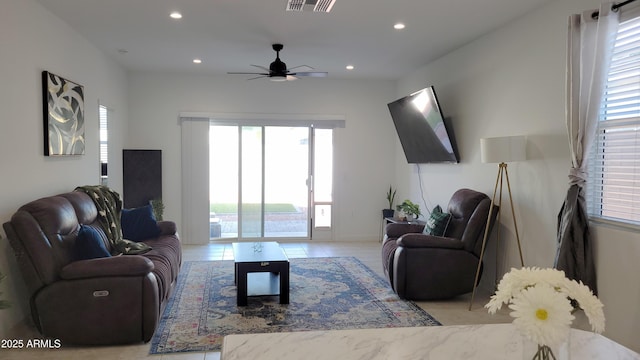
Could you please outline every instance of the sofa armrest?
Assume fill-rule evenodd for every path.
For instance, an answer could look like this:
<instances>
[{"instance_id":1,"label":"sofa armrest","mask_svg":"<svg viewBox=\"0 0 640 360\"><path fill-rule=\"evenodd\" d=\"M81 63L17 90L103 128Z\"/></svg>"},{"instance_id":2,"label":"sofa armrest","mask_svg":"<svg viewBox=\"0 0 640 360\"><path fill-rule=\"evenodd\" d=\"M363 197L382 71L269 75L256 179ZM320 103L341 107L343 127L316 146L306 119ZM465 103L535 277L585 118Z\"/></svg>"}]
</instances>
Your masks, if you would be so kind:
<instances>
[{"instance_id":1,"label":"sofa armrest","mask_svg":"<svg viewBox=\"0 0 640 360\"><path fill-rule=\"evenodd\" d=\"M177 233L177 227L175 222L171 221L165 221L167 220L163 221L158 221L157 224L161 232L160 235L173 235Z\"/></svg>"},{"instance_id":2,"label":"sofa armrest","mask_svg":"<svg viewBox=\"0 0 640 360\"><path fill-rule=\"evenodd\" d=\"M135 255L122 255L118 256L92 259L73 262L63 267L60 273L61 278L66 280L101 277L120 276L139 276L148 274L154 269L154 265L152 261L143 256Z\"/></svg>"},{"instance_id":3,"label":"sofa armrest","mask_svg":"<svg viewBox=\"0 0 640 360\"><path fill-rule=\"evenodd\" d=\"M419 234L423 232L425 224L418 224L396 223L391 223L385 226L385 233L388 238L398 238L404 234L413 233L417 233Z\"/></svg>"},{"instance_id":4,"label":"sofa armrest","mask_svg":"<svg viewBox=\"0 0 640 360\"><path fill-rule=\"evenodd\" d=\"M407 248L430 248L453 249L463 249L463 243L458 239L446 237L441 237L423 234L419 234L409 233L411 234L406 234L397 239L397 243L399 247L401 246Z\"/></svg>"}]
</instances>

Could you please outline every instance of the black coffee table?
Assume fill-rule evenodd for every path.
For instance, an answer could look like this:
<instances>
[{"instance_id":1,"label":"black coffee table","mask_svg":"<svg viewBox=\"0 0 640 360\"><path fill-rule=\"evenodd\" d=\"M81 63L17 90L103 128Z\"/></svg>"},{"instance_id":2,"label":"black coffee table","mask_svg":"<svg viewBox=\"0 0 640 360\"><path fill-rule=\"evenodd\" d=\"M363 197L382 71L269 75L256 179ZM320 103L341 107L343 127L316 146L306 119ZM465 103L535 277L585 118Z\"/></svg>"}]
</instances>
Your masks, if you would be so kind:
<instances>
[{"instance_id":1,"label":"black coffee table","mask_svg":"<svg viewBox=\"0 0 640 360\"><path fill-rule=\"evenodd\" d=\"M246 306L248 296L274 295L279 295L281 304L289 304L289 260L282 249L277 242L240 242L238 243L232 243L235 266L235 281L237 288L237 306Z\"/></svg>"}]
</instances>

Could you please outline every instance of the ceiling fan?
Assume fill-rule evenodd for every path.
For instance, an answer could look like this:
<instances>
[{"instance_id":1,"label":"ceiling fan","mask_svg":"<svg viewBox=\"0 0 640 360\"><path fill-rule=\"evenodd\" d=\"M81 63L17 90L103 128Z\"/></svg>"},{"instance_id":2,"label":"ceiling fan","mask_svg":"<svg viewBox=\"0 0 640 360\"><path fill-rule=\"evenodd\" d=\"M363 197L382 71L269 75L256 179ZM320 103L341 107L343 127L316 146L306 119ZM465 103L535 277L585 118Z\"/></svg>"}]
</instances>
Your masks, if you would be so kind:
<instances>
[{"instance_id":1,"label":"ceiling fan","mask_svg":"<svg viewBox=\"0 0 640 360\"><path fill-rule=\"evenodd\" d=\"M268 68L258 65L250 65L266 71L264 72L228 72L228 74L257 75L259 76L248 79L249 80L268 77L273 81L288 81L295 80L299 77L325 77L329 74L325 72L306 71L302 72L298 71L294 72L293 70L305 67L306 68L313 70L313 68L307 65L302 65L291 68L287 68L286 64L279 59L279 53L283 48L283 44L273 44L272 47L275 52L276 50L276 59L272 62Z\"/></svg>"}]
</instances>

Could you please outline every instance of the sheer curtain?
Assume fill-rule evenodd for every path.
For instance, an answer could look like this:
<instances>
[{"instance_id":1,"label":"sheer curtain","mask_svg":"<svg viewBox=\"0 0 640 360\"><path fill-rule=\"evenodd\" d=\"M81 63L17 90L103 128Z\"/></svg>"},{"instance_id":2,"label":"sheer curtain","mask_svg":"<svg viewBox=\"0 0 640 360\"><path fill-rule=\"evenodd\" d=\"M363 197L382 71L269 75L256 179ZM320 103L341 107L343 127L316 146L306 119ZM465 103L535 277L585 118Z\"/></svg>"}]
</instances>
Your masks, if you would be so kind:
<instances>
[{"instance_id":1,"label":"sheer curtain","mask_svg":"<svg viewBox=\"0 0 640 360\"><path fill-rule=\"evenodd\" d=\"M596 128L619 17L617 12L611 10L613 3L604 3L600 6L598 19L592 19L593 10L569 16L568 29L566 105L566 122L572 162L569 172L569 188L558 217L557 241L558 245L554 267L564 271L569 278L581 281L597 294L596 276L586 208L585 192L587 157L594 141Z\"/></svg>"},{"instance_id":2,"label":"sheer curtain","mask_svg":"<svg viewBox=\"0 0 640 360\"><path fill-rule=\"evenodd\" d=\"M209 117L181 117L181 140L182 205L182 219L181 236L185 244L207 244L209 240L209 157Z\"/></svg>"}]
</instances>

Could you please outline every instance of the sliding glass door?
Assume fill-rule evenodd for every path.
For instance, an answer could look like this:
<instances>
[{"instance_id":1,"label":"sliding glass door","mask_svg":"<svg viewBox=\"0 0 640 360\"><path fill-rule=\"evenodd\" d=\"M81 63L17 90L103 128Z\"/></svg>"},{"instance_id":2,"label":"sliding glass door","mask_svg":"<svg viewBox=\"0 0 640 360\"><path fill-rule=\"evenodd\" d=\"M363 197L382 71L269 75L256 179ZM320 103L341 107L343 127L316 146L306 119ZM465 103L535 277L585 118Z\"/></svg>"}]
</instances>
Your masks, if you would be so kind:
<instances>
[{"instance_id":1,"label":"sliding glass door","mask_svg":"<svg viewBox=\"0 0 640 360\"><path fill-rule=\"evenodd\" d=\"M311 196L310 137L313 128L305 127L265 126L230 126L212 125L210 130L210 235L212 239L223 238L310 238L310 216L309 205L312 200Z\"/></svg>"}]
</instances>

